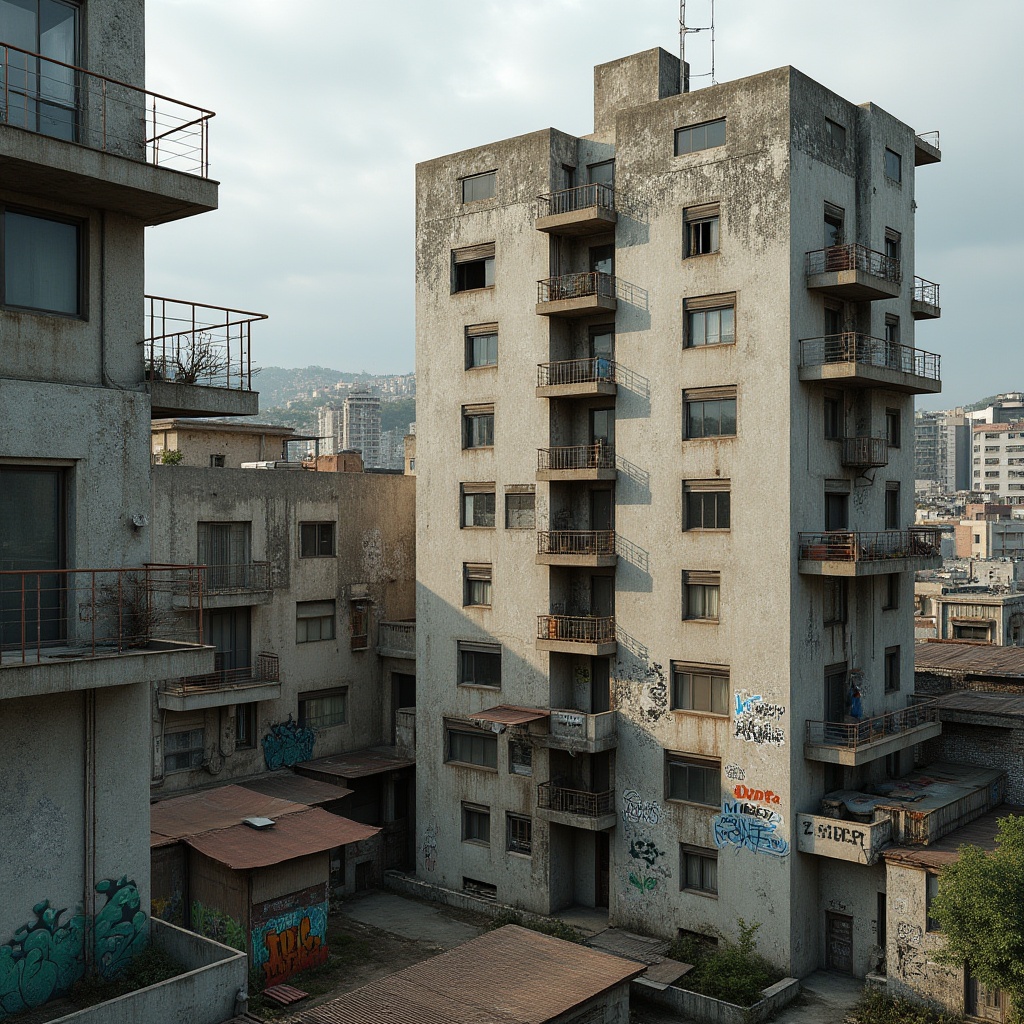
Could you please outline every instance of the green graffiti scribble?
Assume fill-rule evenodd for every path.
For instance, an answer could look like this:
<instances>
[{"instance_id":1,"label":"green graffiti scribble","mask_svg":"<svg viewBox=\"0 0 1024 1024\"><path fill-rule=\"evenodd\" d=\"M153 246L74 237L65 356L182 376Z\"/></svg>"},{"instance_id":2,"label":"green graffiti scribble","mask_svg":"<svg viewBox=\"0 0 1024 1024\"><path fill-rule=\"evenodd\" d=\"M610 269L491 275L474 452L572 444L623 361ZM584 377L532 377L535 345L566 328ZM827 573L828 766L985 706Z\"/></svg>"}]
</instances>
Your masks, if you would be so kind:
<instances>
[{"instance_id":1,"label":"green graffiti scribble","mask_svg":"<svg viewBox=\"0 0 1024 1024\"><path fill-rule=\"evenodd\" d=\"M204 936L244 952L246 951L246 938L244 928L237 920L215 908L205 906L199 901L193 901L191 908L192 930Z\"/></svg>"}]
</instances>

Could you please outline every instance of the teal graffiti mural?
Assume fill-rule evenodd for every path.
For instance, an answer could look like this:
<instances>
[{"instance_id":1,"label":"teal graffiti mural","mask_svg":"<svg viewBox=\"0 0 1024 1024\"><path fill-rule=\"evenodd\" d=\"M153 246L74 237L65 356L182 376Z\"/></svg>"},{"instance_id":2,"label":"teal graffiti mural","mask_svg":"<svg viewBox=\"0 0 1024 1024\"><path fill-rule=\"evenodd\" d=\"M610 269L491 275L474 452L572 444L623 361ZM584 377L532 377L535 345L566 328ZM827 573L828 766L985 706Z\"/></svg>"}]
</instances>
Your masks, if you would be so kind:
<instances>
[{"instance_id":1,"label":"teal graffiti mural","mask_svg":"<svg viewBox=\"0 0 1024 1024\"><path fill-rule=\"evenodd\" d=\"M262 740L266 766L271 770L293 765L311 759L315 742L315 731L309 727L302 726L289 715L288 720L271 726L270 731Z\"/></svg>"},{"instance_id":2,"label":"teal graffiti mural","mask_svg":"<svg viewBox=\"0 0 1024 1024\"><path fill-rule=\"evenodd\" d=\"M246 951L245 930L239 921L215 908L206 906L197 900L191 904L191 927L195 932L244 952Z\"/></svg>"},{"instance_id":3,"label":"teal graffiti mural","mask_svg":"<svg viewBox=\"0 0 1024 1024\"><path fill-rule=\"evenodd\" d=\"M78 912L65 919L68 909L54 910L47 899L32 907L36 919L17 929L11 942L0 946L0 1020L43 1004L67 992L85 974L85 945L91 941L97 973L108 980L120 975L135 954L143 949L147 941L146 914L140 908L140 896L135 882L123 875L119 880L103 879L96 886L96 891L106 896L106 903L90 924L86 915Z\"/></svg>"}]
</instances>

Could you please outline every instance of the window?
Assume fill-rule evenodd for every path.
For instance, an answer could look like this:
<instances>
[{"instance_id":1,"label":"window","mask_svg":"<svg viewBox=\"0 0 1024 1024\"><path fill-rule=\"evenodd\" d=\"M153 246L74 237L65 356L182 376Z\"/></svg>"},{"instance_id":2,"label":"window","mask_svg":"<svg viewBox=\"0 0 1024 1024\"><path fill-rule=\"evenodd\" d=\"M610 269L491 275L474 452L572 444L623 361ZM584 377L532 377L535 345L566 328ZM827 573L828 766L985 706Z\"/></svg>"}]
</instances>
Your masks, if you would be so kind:
<instances>
[{"instance_id":1,"label":"window","mask_svg":"<svg viewBox=\"0 0 1024 1024\"><path fill-rule=\"evenodd\" d=\"M825 135L826 141L830 147L840 150L845 150L846 142L846 128L840 124L828 118L825 118Z\"/></svg>"},{"instance_id":2,"label":"window","mask_svg":"<svg viewBox=\"0 0 1024 1024\"><path fill-rule=\"evenodd\" d=\"M900 647L886 647L884 657L884 693L892 693L900 690Z\"/></svg>"},{"instance_id":3,"label":"window","mask_svg":"<svg viewBox=\"0 0 1024 1024\"><path fill-rule=\"evenodd\" d=\"M167 733L164 738L164 773L192 770L202 766L205 759L204 732L202 728Z\"/></svg>"},{"instance_id":4,"label":"window","mask_svg":"<svg viewBox=\"0 0 1024 1024\"><path fill-rule=\"evenodd\" d=\"M467 327L465 331L465 365L466 369L494 366L497 364L498 342L498 335L497 324L487 324Z\"/></svg>"},{"instance_id":5,"label":"window","mask_svg":"<svg viewBox=\"0 0 1024 1024\"><path fill-rule=\"evenodd\" d=\"M730 480L708 480L706 481L683 481L684 530L730 530L731 512Z\"/></svg>"},{"instance_id":6,"label":"window","mask_svg":"<svg viewBox=\"0 0 1024 1024\"><path fill-rule=\"evenodd\" d=\"M824 438L836 440L843 438L843 402L841 396L825 394L823 402Z\"/></svg>"},{"instance_id":7,"label":"window","mask_svg":"<svg viewBox=\"0 0 1024 1024\"><path fill-rule=\"evenodd\" d=\"M735 340L735 295L722 295L703 298L684 300L685 328L684 346L689 347L699 347L723 344L733 344Z\"/></svg>"},{"instance_id":8,"label":"window","mask_svg":"<svg viewBox=\"0 0 1024 1024\"><path fill-rule=\"evenodd\" d=\"M846 623L848 618L848 598L847 579L840 577L823 577L823 625L828 626Z\"/></svg>"},{"instance_id":9,"label":"window","mask_svg":"<svg viewBox=\"0 0 1024 1024\"><path fill-rule=\"evenodd\" d=\"M717 621L719 616L720 574L716 572L683 571L683 619L692 620L708 620Z\"/></svg>"},{"instance_id":10,"label":"window","mask_svg":"<svg viewBox=\"0 0 1024 1024\"><path fill-rule=\"evenodd\" d=\"M334 600L327 601L296 602L296 643L302 643L334 639L336 606Z\"/></svg>"},{"instance_id":11,"label":"window","mask_svg":"<svg viewBox=\"0 0 1024 1024\"><path fill-rule=\"evenodd\" d=\"M672 670L672 710L701 712L724 716L729 714L729 678L728 669L718 666L703 666L673 663Z\"/></svg>"},{"instance_id":12,"label":"window","mask_svg":"<svg viewBox=\"0 0 1024 1024\"><path fill-rule=\"evenodd\" d=\"M462 202L465 203L493 198L496 194L496 170L462 178Z\"/></svg>"},{"instance_id":13,"label":"window","mask_svg":"<svg viewBox=\"0 0 1024 1024\"><path fill-rule=\"evenodd\" d=\"M598 246L594 246L589 249L589 268L591 272L614 275L615 244L605 244Z\"/></svg>"},{"instance_id":14,"label":"window","mask_svg":"<svg viewBox=\"0 0 1024 1024\"><path fill-rule=\"evenodd\" d=\"M345 724L347 720L347 688L342 688L306 693L300 693L298 698L299 722L300 726L313 728L315 730Z\"/></svg>"},{"instance_id":15,"label":"window","mask_svg":"<svg viewBox=\"0 0 1024 1024\"><path fill-rule=\"evenodd\" d=\"M825 532L838 531L848 530L849 491L827 490L825 494ZM836 486L835 482L827 481L826 485Z\"/></svg>"},{"instance_id":16,"label":"window","mask_svg":"<svg viewBox=\"0 0 1024 1024\"><path fill-rule=\"evenodd\" d=\"M494 287L495 247L493 242L452 251L453 273L452 292L458 292Z\"/></svg>"},{"instance_id":17,"label":"window","mask_svg":"<svg viewBox=\"0 0 1024 1024\"><path fill-rule=\"evenodd\" d=\"M519 740L510 738L508 742L509 764L509 773L522 776L532 776L532 746L528 740Z\"/></svg>"},{"instance_id":18,"label":"window","mask_svg":"<svg viewBox=\"0 0 1024 1024\"><path fill-rule=\"evenodd\" d=\"M501 644L484 644L458 641L458 684L499 688L501 684Z\"/></svg>"},{"instance_id":19,"label":"window","mask_svg":"<svg viewBox=\"0 0 1024 1024\"><path fill-rule=\"evenodd\" d=\"M900 574L887 574L884 578L883 584L884 588L883 593L882 606L883 610L896 610L899 606Z\"/></svg>"},{"instance_id":20,"label":"window","mask_svg":"<svg viewBox=\"0 0 1024 1024\"><path fill-rule=\"evenodd\" d=\"M898 183L902 181L902 160L901 155L890 149L886 148L884 152L884 172L886 177L891 180Z\"/></svg>"},{"instance_id":21,"label":"window","mask_svg":"<svg viewBox=\"0 0 1024 1024\"><path fill-rule=\"evenodd\" d=\"M323 557L335 555L335 522L308 522L300 524L300 557Z\"/></svg>"},{"instance_id":22,"label":"window","mask_svg":"<svg viewBox=\"0 0 1024 1024\"><path fill-rule=\"evenodd\" d=\"M457 762L493 769L497 768L497 738L496 734L479 731L462 731L451 729L448 733L448 751L446 761Z\"/></svg>"},{"instance_id":23,"label":"window","mask_svg":"<svg viewBox=\"0 0 1024 1024\"><path fill-rule=\"evenodd\" d=\"M939 890L939 876L934 874L928 873L926 876L926 930L929 932L941 932L942 928L940 922L931 915L931 911L932 903Z\"/></svg>"},{"instance_id":24,"label":"window","mask_svg":"<svg viewBox=\"0 0 1024 1024\"><path fill-rule=\"evenodd\" d=\"M823 332L825 336L832 336L843 332L843 308L830 304L826 304L823 308L824 313L823 320Z\"/></svg>"},{"instance_id":25,"label":"window","mask_svg":"<svg viewBox=\"0 0 1024 1024\"><path fill-rule=\"evenodd\" d=\"M486 846L490 846L490 809L484 806L466 803L462 803L462 841Z\"/></svg>"},{"instance_id":26,"label":"window","mask_svg":"<svg viewBox=\"0 0 1024 1024\"><path fill-rule=\"evenodd\" d=\"M737 410L736 388L715 388L693 389L683 392L684 416L684 437L688 439L723 436L736 436Z\"/></svg>"},{"instance_id":27,"label":"window","mask_svg":"<svg viewBox=\"0 0 1024 1024\"><path fill-rule=\"evenodd\" d=\"M235 746L239 749L255 748L256 744L256 704L240 704L235 706Z\"/></svg>"},{"instance_id":28,"label":"window","mask_svg":"<svg viewBox=\"0 0 1024 1024\"><path fill-rule=\"evenodd\" d=\"M898 316L893 314L885 314L884 323L884 333L885 341L893 345L898 345L900 341L900 321ZM899 369L899 356L895 353L887 352L887 365L894 365Z\"/></svg>"},{"instance_id":29,"label":"window","mask_svg":"<svg viewBox=\"0 0 1024 1024\"><path fill-rule=\"evenodd\" d=\"M614 159L593 164L588 165L588 183L614 186L614 178L615 164Z\"/></svg>"},{"instance_id":30,"label":"window","mask_svg":"<svg viewBox=\"0 0 1024 1024\"><path fill-rule=\"evenodd\" d=\"M210 468L225 468L225 454L211 454L209 457L209 464Z\"/></svg>"},{"instance_id":31,"label":"window","mask_svg":"<svg viewBox=\"0 0 1024 1024\"><path fill-rule=\"evenodd\" d=\"M535 529L535 485L507 485L505 489L505 529L531 530Z\"/></svg>"},{"instance_id":32,"label":"window","mask_svg":"<svg viewBox=\"0 0 1024 1024\"><path fill-rule=\"evenodd\" d=\"M719 252L720 206L716 203L684 209L684 258L695 257Z\"/></svg>"},{"instance_id":33,"label":"window","mask_svg":"<svg viewBox=\"0 0 1024 1024\"><path fill-rule=\"evenodd\" d=\"M722 118L716 120L688 127L680 128L675 131L675 155L683 155L724 145L726 134L726 120Z\"/></svg>"},{"instance_id":34,"label":"window","mask_svg":"<svg viewBox=\"0 0 1024 1024\"><path fill-rule=\"evenodd\" d=\"M900 510L900 488L898 482L887 482L885 494L885 529L890 530L900 530L901 515Z\"/></svg>"},{"instance_id":35,"label":"window","mask_svg":"<svg viewBox=\"0 0 1024 1024\"><path fill-rule=\"evenodd\" d=\"M76 316L83 313L82 267L84 263L81 225L77 222L41 216L0 208L3 242L2 304L9 307Z\"/></svg>"},{"instance_id":36,"label":"window","mask_svg":"<svg viewBox=\"0 0 1024 1024\"><path fill-rule=\"evenodd\" d=\"M717 850L680 844L680 872L681 890L692 891L717 895Z\"/></svg>"},{"instance_id":37,"label":"window","mask_svg":"<svg viewBox=\"0 0 1024 1024\"><path fill-rule=\"evenodd\" d=\"M900 410L896 409L887 408L885 414L887 447L898 448L901 446L901 415Z\"/></svg>"},{"instance_id":38,"label":"window","mask_svg":"<svg viewBox=\"0 0 1024 1024\"><path fill-rule=\"evenodd\" d=\"M349 607L350 617L350 649L354 651L369 649L369 630L370 602L366 599L355 599L350 601Z\"/></svg>"},{"instance_id":39,"label":"window","mask_svg":"<svg viewBox=\"0 0 1024 1024\"><path fill-rule=\"evenodd\" d=\"M901 233L891 228L885 228L885 254L887 258L898 261L901 257Z\"/></svg>"},{"instance_id":40,"label":"window","mask_svg":"<svg viewBox=\"0 0 1024 1024\"><path fill-rule=\"evenodd\" d=\"M953 623L953 639L974 640L988 642L990 638L990 628L985 625L973 625Z\"/></svg>"},{"instance_id":41,"label":"window","mask_svg":"<svg viewBox=\"0 0 1024 1024\"><path fill-rule=\"evenodd\" d=\"M668 784L667 799L677 800L717 807L721 805L720 763L715 761L670 753L667 757Z\"/></svg>"},{"instance_id":42,"label":"window","mask_svg":"<svg viewBox=\"0 0 1024 1024\"><path fill-rule=\"evenodd\" d=\"M490 563L463 563L463 606L474 606L487 607L491 606L492 590L492 567Z\"/></svg>"},{"instance_id":43,"label":"window","mask_svg":"<svg viewBox=\"0 0 1024 1024\"><path fill-rule=\"evenodd\" d=\"M461 484L462 502L461 528L495 528L495 483L489 483L465 483Z\"/></svg>"},{"instance_id":44,"label":"window","mask_svg":"<svg viewBox=\"0 0 1024 1024\"><path fill-rule=\"evenodd\" d=\"M463 449L487 447L493 447L494 441L494 408L492 404L488 406L464 406L462 418L463 430Z\"/></svg>"},{"instance_id":45,"label":"window","mask_svg":"<svg viewBox=\"0 0 1024 1024\"><path fill-rule=\"evenodd\" d=\"M198 522L197 527L197 557L199 564L207 566L204 583L209 591L224 590L256 589L256 579L250 567L251 522Z\"/></svg>"},{"instance_id":46,"label":"window","mask_svg":"<svg viewBox=\"0 0 1024 1024\"><path fill-rule=\"evenodd\" d=\"M532 854L532 818L511 813L507 813L506 847L509 852L527 855Z\"/></svg>"},{"instance_id":47,"label":"window","mask_svg":"<svg viewBox=\"0 0 1024 1024\"><path fill-rule=\"evenodd\" d=\"M833 204L826 201L824 205L824 238L823 242L825 249L844 244L844 232L845 210ZM845 265L839 263L835 269L846 269ZM825 266L832 269L827 261Z\"/></svg>"}]
</instances>

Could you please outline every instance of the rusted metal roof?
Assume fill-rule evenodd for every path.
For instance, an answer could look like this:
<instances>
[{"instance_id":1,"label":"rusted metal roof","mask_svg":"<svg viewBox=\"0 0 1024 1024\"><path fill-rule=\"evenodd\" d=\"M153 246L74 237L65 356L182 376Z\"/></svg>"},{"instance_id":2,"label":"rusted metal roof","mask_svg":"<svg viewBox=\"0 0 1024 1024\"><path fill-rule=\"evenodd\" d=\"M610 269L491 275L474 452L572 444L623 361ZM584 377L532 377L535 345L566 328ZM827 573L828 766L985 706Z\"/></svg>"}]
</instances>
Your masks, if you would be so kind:
<instances>
[{"instance_id":1,"label":"rusted metal roof","mask_svg":"<svg viewBox=\"0 0 1024 1024\"><path fill-rule=\"evenodd\" d=\"M379 828L362 824L317 808L304 808L300 811L281 816L271 828L258 829L242 824L185 838L189 846L234 870L245 870L272 866L290 860L370 838L380 832Z\"/></svg>"},{"instance_id":2,"label":"rusted metal roof","mask_svg":"<svg viewBox=\"0 0 1024 1024\"><path fill-rule=\"evenodd\" d=\"M889 847L881 852L886 862L915 867L936 869L959 860L959 848L964 845L974 845L988 851L994 850L999 819L1011 815L1024 813L1024 809L1004 804L962 827L951 832L937 842L927 846L901 846Z\"/></svg>"},{"instance_id":3,"label":"rusted metal roof","mask_svg":"<svg viewBox=\"0 0 1024 1024\"><path fill-rule=\"evenodd\" d=\"M163 836L154 832L150 832L150 845L151 849L159 847L173 845L178 842L178 838Z\"/></svg>"},{"instance_id":4,"label":"rusted metal roof","mask_svg":"<svg viewBox=\"0 0 1024 1024\"><path fill-rule=\"evenodd\" d=\"M944 721L964 720L961 716L1010 717L1019 718L1024 717L1024 693L1010 692L995 692L980 690L956 690L935 697L935 702L940 712L940 719ZM954 712L954 716L943 712ZM998 724L993 722L985 722L991 725ZM1010 723L1005 723L1007 727L1011 727Z\"/></svg>"},{"instance_id":5,"label":"rusted metal roof","mask_svg":"<svg viewBox=\"0 0 1024 1024\"><path fill-rule=\"evenodd\" d=\"M238 785L227 785L217 788L162 800L151 805L151 831L163 836L177 839L198 835L205 832L237 825L246 817L263 816L276 819L285 815L307 810L307 804L262 794Z\"/></svg>"},{"instance_id":6,"label":"rusted metal roof","mask_svg":"<svg viewBox=\"0 0 1024 1024\"><path fill-rule=\"evenodd\" d=\"M289 1024L449 1024L545 1024L635 978L646 966L509 924L446 952L288 1018Z\"/></svg>"},{"instance_id":7,"label":"rusted metal roof","mask_svg":"<svg viewBox=\"0 0 1024 1024\"><path fill-rule=\"evenodd\" d=\"M401 757L393 753L368 748L352 752L332 755L297 764L295 769L303 775L326 780L335 777L347 779L359 778L390 771L416 764L413 758Z\"/></svg>"},{"instance_id":8,"label":"rusted metal roof","mask_svg":"<svg viewBox=\"0 0 1024 1024\"><path fill-rule=\"evenodd\" d=\"M972 676L987 676L1018 679L1024 679L1024 648L1006 647L997 645L959 641L931 641L915 645L915 670L945 674L960 674Z\"/></svg>"},{"instance_id":9,"label":"rusted metal roof","mask_svg":"<svg viewBox=\"0 0 1024 1024\"><path fill-rule=\"evenodd\" d=\"M500 705L469 716L472 720L503 724L509 726L526 724L550 716L550 711L546 709L504 705Z\"/></svg>"},{"instance_id":10,"label":"rusted metal roof","mask_svg":"<svg viewBox=\"0 0 1024 1024\"><path fill-rule=\"evenodd\" d=\"M267 796L292 801L310 806L318 806L342 799L354 791L335 783L326 782L289 771L271 773L249 780L238 783L242 787Z\"/></svg>"}]
</instances>

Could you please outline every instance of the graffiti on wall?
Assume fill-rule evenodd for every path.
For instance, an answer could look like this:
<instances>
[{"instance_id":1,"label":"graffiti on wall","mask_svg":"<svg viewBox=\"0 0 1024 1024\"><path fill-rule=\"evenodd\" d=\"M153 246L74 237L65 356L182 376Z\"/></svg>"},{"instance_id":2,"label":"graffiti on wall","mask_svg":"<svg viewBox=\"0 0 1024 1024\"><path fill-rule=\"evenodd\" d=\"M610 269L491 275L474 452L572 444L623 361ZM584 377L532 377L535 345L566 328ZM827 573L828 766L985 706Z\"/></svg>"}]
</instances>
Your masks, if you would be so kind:
<instances>
[{"instance_id":1,"label":"graffiti on wall","mask_svg":"<svg viewBox=\"0 0 1024 1024\"><path fill-rule=\"evenodd\" d=\"M629 837L629 855L631 863L627 878L629 886L639 894L651 893L658 888L659 880L670 877L669 870L659 863L665 855L665 851L659 849L653 840L645 836L634 834Z\"/></svg>"},{"instance_id":2,"label":"graffiti on wall","mask_svg":"<svg viewBox=\"0 0 1024 1024\"><path fill-rule=\"evenodd\" d=\"M432 823L426 827L424 832L422 850L423 857L426 870L432 872L436 866L436 849L437 845L436 834L436 825Z\"/></svg>"},{"instance_id":3,"label":"graffiti on wall","mask_svg":"<svg viewBox=\"0 0 1024 1024\"><path fill-rule=\"evenodd\" d=\"M738 851L744 849L777 857L787 857L790 848L788 841L776 833L783 822L781 815L770 807L752 804L740 801L724 801L720 814L714 818L714 837L716 845L721 849L732 847Z\"/></svg>"},{"instance_id":4,"label":"graffiti on wall","mask_svg":"<svg viewBox=\"0 0 1024 1024\"><path fill-rule=\"evenodd\" d=\"M734 781L741 781L745 779L745 770L738 765L731 763L724 766L724 772L727 779Z\"/></svg>"},{"instance_id":5,"label":"graffiti on wall","mask_svg":"<svg viewBox=\"0 0 1024 1024\"><path fill-rule=\"evenodd\" d=\"M783 705L767 701L761 694L748 695L746 691L739 691L734 694L735 700L735 720L734 735L746 741L761 745L783 745L785 741L785 731L781 723L786 711Z\"/></svg>"},{"instance_id":6,"label":"graffiti on wall","mask_svg":"<svg viewBox=\"0 0 1024 1024\"><path fill-rule=\"evenodd\" d=\"M191 904L191 930L206 937L244 952L246 949L244 928L239 921L216 908L207 906L197 900Z\"/></svg>"},{"instance_id":7,"label":"graffiti on wall","mask_svg":"<svg viewBox=\"0 0 1024 1024\"><path fill-rule=\"evenodd\" d=\"M253 907L253 925L251 933L253 965L262 973L265 984L270 985L282 983L294 974L325 963L328 956L327 932L328 902L327 884L320 884Z\"/></svg>"},{"instance_id":8,"label":"graffiti on wall","mask_svg":"<svg viewBox=\"0 0 1024 1024\"><path fill-rule=\"evenodd\" d=\"M636 790L629 789L624 791L623 796L622 818L624 825L644 823L654 825L660 822L663 812L657 800L644 801Z\"/></svg>"},{"instance_id":9,"label":"graffiti on wall","mask_svg":"<svg viewBox=\"0 0 1024 1024\"><path fill-rule=\"evenodd\" d=\"M272 770L296 764L311 759L315 742L315 731L309 727L301 726L290 714L287 721L272 725L269 732L262 740L265 762L268 769Z\"/></svg>"},{"instance_id":10,"label":"graffiti on wall","mask_svg":"<svg viewBox=\"0 0 1024 1024\"><path fill-rule=\"evenodd\" d=\"M103 879L96 886L96 891L106 896L106 903L90 924L86 915L79 912L64 920L67 909L55 910L47 899L32 907L36 919L17 929L10 943L0 945L0 1019L41 1005L68 992L85 973L85 945L91 941L97 973L108 980L118 977L147 942L146 915L140 908L140 896L135 882L123 876L119 879Z\"/></svg>"},{"instance_id":11,"label":"graffiti on wall","mask_svg":"<svg viewBox=\"0 0 1024 1024\"><path fill-rule=\"evenodd\" d=\"M668 716L668 684L665 672L661 664L631 655L618 661L615 674L615 706L629 718L639 722L656 722ZM649 737L651 743L657 742Z\"/></svg>"}]
</instances>

